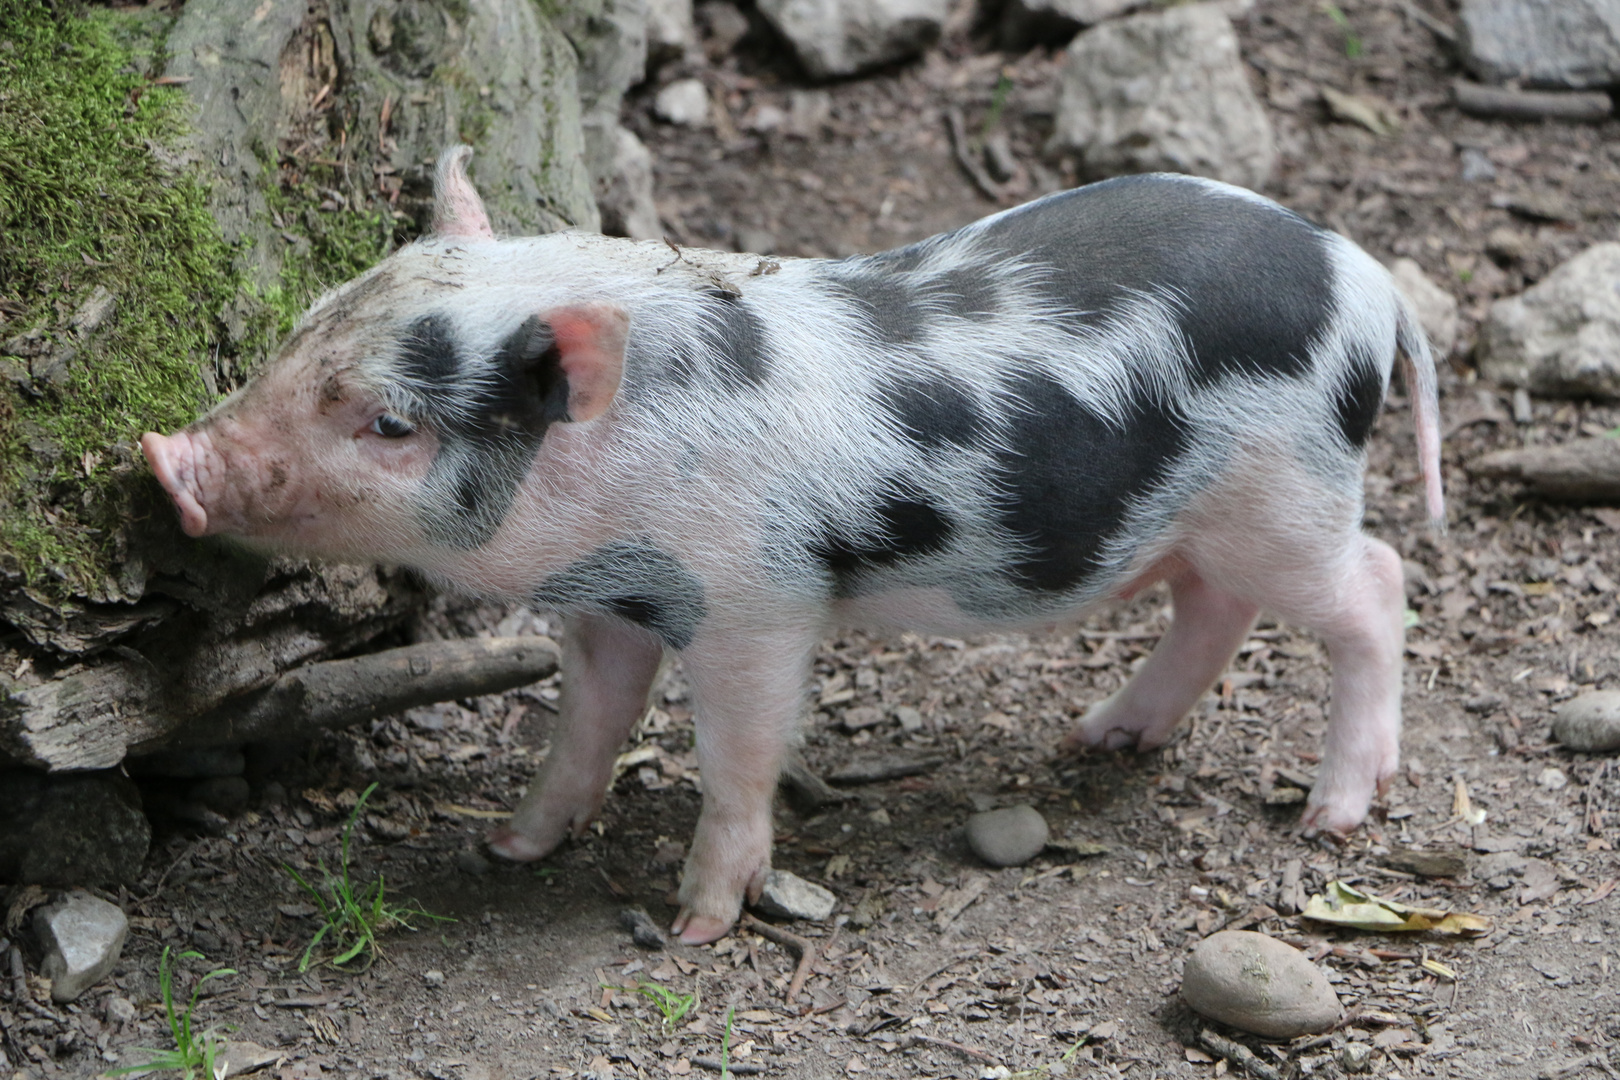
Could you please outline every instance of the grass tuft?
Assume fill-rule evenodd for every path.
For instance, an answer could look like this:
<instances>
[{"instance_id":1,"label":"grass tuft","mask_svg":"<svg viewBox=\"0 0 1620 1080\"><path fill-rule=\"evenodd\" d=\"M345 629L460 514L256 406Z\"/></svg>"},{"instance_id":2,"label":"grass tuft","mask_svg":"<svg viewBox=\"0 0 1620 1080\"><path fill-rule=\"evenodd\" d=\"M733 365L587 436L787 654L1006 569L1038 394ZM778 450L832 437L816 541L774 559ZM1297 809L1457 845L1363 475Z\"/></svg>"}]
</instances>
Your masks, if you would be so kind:
<instances>
[{"instance_id":1,"label":"grass tuft","mask_svg":"<svg viewBox=\"0 0 1620 1080\"><path fill-rule=\"evenodd\" d=\"M358 884L352 875L351 852L352 833L364 807L378 785L373 782L359 797L342 830L339 869L335 874L321 861L319 866L323 881L319 888L285 863L283 868L316 904L322 923L300 959L299 972L306 972L315 961L317 950L324 945L334 954L321 962L337 968L362 960L361 966L347 970L365 971L381 953L377 937L394 926L412 930L411 918L424 918L436 921L455 921L446 917L435 915L414 904L400 905L387 902L385 880L382 874L368 884Z\"/></svg>"},{"instance_id":2,"label":"grass tuft","mask_svg":"<svg viewBox=\"0 0 1620 1080\"><path fill-rule=\"evenodd\" d=\"M189 1001L182 1011L176 1009L173 994L173 971L170 948L165 946L159 963L159 981L161 998L176 1047L173 1051L134 1047L130 1052L149 1056L143 1064L111 1070L105 1075L114 1076L154 1070L181 1072L183 1080L190 1080L199 1075L209 1080L216 1076L216 1059L224 1044L218 1032L233 1029L227 1026L211 1025L198 1031L194 1026L194 1016L201 989L209 980L237 974L234 969L218 968L205 973L194 983ZM188 951L179 954L178 959L205 959L200 952Z\"/></svg>"}]
</instances>

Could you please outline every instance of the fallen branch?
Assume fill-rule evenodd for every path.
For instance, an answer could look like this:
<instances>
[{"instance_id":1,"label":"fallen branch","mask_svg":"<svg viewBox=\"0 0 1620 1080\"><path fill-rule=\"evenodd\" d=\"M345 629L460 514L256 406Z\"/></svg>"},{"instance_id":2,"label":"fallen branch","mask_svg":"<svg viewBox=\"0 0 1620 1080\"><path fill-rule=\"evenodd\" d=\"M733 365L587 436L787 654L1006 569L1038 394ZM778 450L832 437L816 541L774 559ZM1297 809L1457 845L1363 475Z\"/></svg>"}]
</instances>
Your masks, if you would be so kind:
<instances>
[{"instance_id":1,"label":"fallen branch","mask_svg":"<svg viewBox=\"0 0 1620 1080\"><path fill-rule=\"evenodd\" d=\"M1238 1067L1247 1070L1249 1074L1262 1080L1282 1080L1282 1075L1278 1070L1267 1064L1245 1046L1217 1034L1211 1030L1205 1029L1199 1034L1200 1042L1208 1049Z\"/></svg>"},{"instance_id":2,"label":"fallen branch","mask_svg":"<svg viewBox=\"0 0 1620 1080\"><path fill-rule=\"evenodd\" d=\"M1597 437L1551 446L1537 446L1488 454L1469 465L1469 470L1478 476L1518 480L1528 484L1537 493L1551 498L1575 501L1620 501L1620 439Z\"/></svg>"},{"instance_id":3,"label":"fallen branch","mask_svg":"<svg viewBox=\"0 0 1620 1080\"><path fill-rule=\"evenodd\" d=\"M1606 92L1534 91L1484 85L1460 79L1454 82L1454 94L1458 107L1465 113L1481 117L1523 120L1555 119L1571 121L1597 121L1608 117L1612 110L1612 101Z\"/></svg>"},{"instance_id":4,"label":"fallen branch","mask_svg":"<svg viewBox=\"0 0 1620 1080\"><path fill-rule=\"evenodd\" d=\"M695 1057L690 1060L692 1065L715 1072L728 1072L735 1075L756 1075L766 1073L766 1068L762 1065L743 1062L723 1062L719 1059L706 1057Z\"/></svg>"},{"instance_id":5,"label":"fallen branch","mask_svg":"<svg viewBox=\"0 0 1620 1080\"><path fill-rule=\"evenodd\" d=\"M946 760L943 756L932 755L913 759L903 758L889 758L866 761L857 761L834 772L828 778L832 784L856 785L881 782L929 772L943 764Z\"/></svg>"},{"instance_id":6,"label":"fallen branch","mask_svg":"<svg viewBox=\"0 0 1620 1080\"><path fill-rule=\"evenodd\" d=\"M796 953L798 963L786 991L786 1000L790 1005L802 990L811 972L816 956L815 946L807 939L763 921L749 913L744 912L741 920L744 926L766 938Z\"/></svg>"},{"instance_id":7,"label":"fallen branch","mask_svg":"<svg viewBox=\"0 0 1620 1080\"><path fill-rule=\"evenodd\" d=\"M348 659L313 663L285 673L268 688L225 705L187 724L166 746L185 747L240 744L263 739L286 739L365 722L377 717L436 702L496 693L533 683L555 672L559 661L554 647L548 640L532 637L440 641L386 650Z\"/></svg>"},{"instance_id":8,"label":"fallen branch","mask_svg":"<svg viewBox=\"0 0 1620 1080\"><path fill-rule=\"evenodd\" d=\"M798 751L792 751L779 777L779 785L805 810L814 810L849 800L852 796L834 789L810 768Z\"/></svg>"}]
</instances>

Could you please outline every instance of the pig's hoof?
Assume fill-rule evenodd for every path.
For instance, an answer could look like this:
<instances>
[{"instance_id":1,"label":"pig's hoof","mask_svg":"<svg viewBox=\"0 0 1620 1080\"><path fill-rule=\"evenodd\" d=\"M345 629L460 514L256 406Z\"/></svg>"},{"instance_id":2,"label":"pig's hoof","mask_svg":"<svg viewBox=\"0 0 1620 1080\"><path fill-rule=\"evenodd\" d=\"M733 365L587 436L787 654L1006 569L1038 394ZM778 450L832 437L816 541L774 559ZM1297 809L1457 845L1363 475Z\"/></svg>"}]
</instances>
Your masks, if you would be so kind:
<instances>
[{"instance_id":1,"label":"pig's hoof","mask_svg":"<svg viewBox=\"0 0 1620 1080\"><path fill-rule=\"evenodd\" d=\"M678 935L681 942L688 945L700 945L710 943L724 936L734 924L734 920L724 920L716 917L695 913L683 908L672 925L672 932Z\"/></svg>"},{"instance_id":2,"label":"pig's hoof","mask_svg":"<svg viewBox=\"0 0 1620 1080\"><path fill-rule=\"evenodd\" d=\"M1323 836L1333 841L1343 843L1359 826L1366 817L1365 808L1358 814L1328 803L1314 805L1308 802L1300 822L1302 833L1307 837Z\"/></svg>"},{"instance_id":3,"label":"pig's hoof","mask_svg":"<svg viewBox=\"0 0 1620 1080\"><path fill-rule=\"evenodd\" d=\"M486 839L486 845L491 853L506 860L517 862L529 862L536 861L546 856L555 848L554 844L549 846L540 844L509 826L502 826L490 833Z\"/></svg>"}]
</instances>

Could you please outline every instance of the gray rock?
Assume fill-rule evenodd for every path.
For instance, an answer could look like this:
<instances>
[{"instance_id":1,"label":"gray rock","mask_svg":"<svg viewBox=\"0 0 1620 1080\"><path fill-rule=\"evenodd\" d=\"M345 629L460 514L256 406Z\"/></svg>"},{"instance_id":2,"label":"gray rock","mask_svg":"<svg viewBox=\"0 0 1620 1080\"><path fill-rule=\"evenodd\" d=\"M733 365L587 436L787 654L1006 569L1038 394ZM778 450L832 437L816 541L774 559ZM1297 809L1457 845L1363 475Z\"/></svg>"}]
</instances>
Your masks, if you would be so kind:
<instances>
[{"instance_id":1,"label":"gray rock","mask_svg":"<svg viewBox=\"0 0 1620 1080\"><path fill-rule=\"evenodd\" d=\"M662 223L654 198L652 154L636 135L620 126L615 133L615 146L611 174L597 185L597 199L604 233L638 239L660 239L663 235Z\"/></svg>"},{"instance_id":2,"label":"gray rock","mask_svg":"<svg viewBox=\"0 0 1620 1080\"><path fill-rule=\"evenodd\" d=\"M669 123L681 126L698 126L707 120L709 103L707 90L700 79L688 78L676 81L662 88L654 99L654 113L661 119Z\"/></svg>"},{"instance_id":3,"label":"gray rock","mask_svg":"<svg viewBox=\"0 0 1620 1080\"><path fill-rule=\"evenodd\" d=\"M251 790L247 781L239 775L206 779L192 785L188 793L190 799L226 817L235 817L247 808L251 795Z\"/></svg>"},{"instance_id":4,"label":"gray rock","mask_svg":"<svg viewBox=\"0 0 1620 1080\"><path fill-rule=\"evenodd\" d=\"M678 58L696 43L696 36L692 0L648 0L646 21L646 32L649 63Z\"/></svg>"},{"instance_id":5,"label":"gray rock","mask_svg":"<svg viewBox=\"0 0 1620 1080\"><path fill-rule=\"evenodd\" d=\"M43 972L52 981L51 996L58 1003L72 1002L112 970L118 959L128 930L128 919L118 906L85 893L75 892L62 900L39 909L34 914L34 928L44 950Z\"/></svg>"},{"instance_id":6,"label":"gray rock","mask_svg":"<svg viewBox=\"0 0 1620 1080\"><path fill-rule=\"evenodd\" d=\"M443 987L446 981L446 977L442 971L435 969L430 969L423 973L424 984L430 988L438 988Z\"/></svg>"},{"instance_id":7,"label":"gray rock","mask_svg":"<svg viewBox=\"0 0 1620 1080\"><path fill-rule=\"evenodd\" d=\"M751 30L748 18L730 0L705 0L697 6L695 14L703 29L705 50L711 60L718 60L731 52Z\"/></svg>"},{"instance_id":8,"label":"gray rock","mask_svg":"<svg viewBox=\"0 0 1620 1080\"><path fill-rule=\"evenodd\" d=\"M1620 399L1620 243L1610 242L1596 244L1557 268L1525 293L1495 302L1479 334L1478 362L1481 375L1509 386L1521 386L1538 396L1586 396Z\"/></svg>"},{"instance_id":9,"label":"gray rock","mask_svg":"<svg viewBox=\"0 0 1620 1080\"><path fill-rule=\"evenodd\" d=\"M1449 355L1455 345L1458 332L1458 303L1454 296L1426 275L1414 259L1397 258L1390 269L1400 290L1412 305L1437 357L1443 358Z\"/></svg>"},{"instance_id":10,"label":"gray rock","mask_svg":"<svg viewBox=\"0 0 1620 1080\"><path fill-rule=\"evenodd\" d=\"M938 39L951 3L947 0L758 0L757 9L788 40L805 69L815 78L838 78L913 56Z\"/></svg>"},{"instance_id":11,"label":"gray rock","mask_svg":"<svg viewBox=\"0 0 1620 1080\"><path fill-rule=\"evenodd\" d=\"M138 1014L134 1004L126 998L116 994L112 994L106 999L103 1009L103 1016L108 1025L119 1026L131 1023L135 1020Z\"/></svg>"},{"instance_id":12,"label":"gray rock","mask_svg":"<svg viewBox=\"0 0 1620 1080\"><path fill-rule=\"evenodd\" d=\"M1199 942L1185 963L1181 993L1188 1006L1203 1016L1264 1037L1286 1039L1330 1029L1342 1016L1343 1008L1323 973L1296 949L1266 935L1249 931L1221 931Z\"/></svg>"},{"instance_id":13,"label":"gray rock","mask_svg":"<svg viewBox=\"0 0 1620 1080\"><path fill-rule=\"evenodd\" d=\"M50 776L26 770L0 771L0 882L46 885L112 885L131 882L138 876L150 844L151 830L134 783L113 771Z\"/></svg>"},{"instance_id":14,"label":"gray rock","mask_svg":"<svg viewBox=\"0 0 1620 1080\"><path fill-rule=\"evenodd\" d=\"M622 910L620 914L620 925L629 931L635 944L643 948L653 950L665 948L667 943L663 932L642 907L633 907Z\"/></svg>"},{"instance_id":15,"label":"gray rock","mask_svg":"<svg viewBox=\"0 0 1620 1080\"><path fill-rule=\"evenodd\" d=\"M1038 811L1028 804L977 813L969 818L966 827L966 839L971 850L988 864L1000 867L1022 865L1040 853L1049 839L1048 825Z\"/></svg>"},{"instance_id":16,"label":"gray rock","mask_svg":"<svg viewBox=\"0 0 1620 1080\"><path fill-rule=\"evenodd\" d=\"M580 57L577 80L580 103L580 120L585 149L585 163L594 190L598 195L613 182L618 144L619 118L624 92L644 79L648 63L648 0L574 0L558 6L559 26Z\"/></svg>"},{"instance_id":17,"label":"gray rock","mask_svg":"<svg viewBox=\"0 0 1620 1080\"><path fill-rule=\"evenodd\" d=\"M1567 748L1575 751L1606 753L1620 750L1620 691L1608 690L1584 693L1560 705L1556 711L1551 732L1557 741Z\"/></svg>"},{"instance_id":18,"label":"gray rock","mask_svg":"<svg viewBox=\"0 0 1620 1080\"><path fill-rule=\"evenodd\" d=\"M1277 154L1271 127L1249 84L1231 20L1213 5L1193 4L1126 17L1097 26L1077 36L1068 49L1062 74L1058 112L1049 152L1076 154L1084 171L1093 177L1152 171L1171 171L1206 176L1249 187L1263 186L1273 168Z\"/></svg>"},{"instance_id":19,"label":"gray rock","mask_svg":"<svg viewBox=\"0 0 1620 1080\"><path fill-rule=\"evenodd\" d=\"M478 851L469 849L461 851L457 854L454 861L460 871L471 876L482 876L488 874L493 868L492 862Z\"/></svg>"},{"instance_id":20,"label":"gray rock","mask_svg":"<svg viewBox=\"0 0 1620 1080\"><path fill-rule=\"evenodd\" d=\"M1458 38L1464 64L1483 82L1500 83L1515 80L1528 87L1563 88L1604 88L1620 82L1620 4L1613 0L1463 0L1458 27Z\"/></svg>"},{"instance_id":21,"label":"gray rock","mask_svg":"<svg viewBox=\"0 0 1620 1080\"><path fill-rule=\"evenodd\" d=\"M768 874L761 896L754 906L757 910L772 917L800 919L819 922L829 918L837 902L836 896L824 887L804 880L786 871L772 870Z\"/></svg>"}]
</instances>

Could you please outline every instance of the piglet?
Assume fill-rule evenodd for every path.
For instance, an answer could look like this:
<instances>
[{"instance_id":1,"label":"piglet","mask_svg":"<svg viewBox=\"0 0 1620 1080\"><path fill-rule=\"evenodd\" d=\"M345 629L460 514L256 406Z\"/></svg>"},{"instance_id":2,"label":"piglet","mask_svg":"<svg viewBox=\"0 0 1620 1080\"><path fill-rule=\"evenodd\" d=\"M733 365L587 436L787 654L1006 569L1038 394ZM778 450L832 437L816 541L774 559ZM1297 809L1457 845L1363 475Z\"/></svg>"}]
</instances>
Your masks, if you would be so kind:
<instances>
[{"instance_id":1,"label":"piglet","mask_svg":"<svg viewBox=\"0 0 1620 1080\"><path fill-rule=\"evenodd\" d=\"M470 150L457 146L439 161L432 232L316 302L273 362L201 420L175 435L146 434L142 448L190 535L227 534L277 553L408 565L457 590L559 609L567 614L559 727L541 775L489 846L508 859L540 859L593 820L665 651L679 653L693 688L703 799L673 928L690 944L724 935L770 867L772 789L803 711L816 642L835 627L905 628L950 635L1051 625L1161 580L1169 582L1174 621L1150 658L1122 690L1091 708L1065 742L1071 748L1159 747L1229 662L1262 607L1323 637L1333 664L1331 710L1320 774L1303 813L1308 830L1352 831L1397 766L1403 646L1401 559L1362 530L1364 452L1398 355L1405 363L1429 515L1442 521L1435 372L1425 337L1387 272L1355 245L1246 190L1181 175L1135 175L1060 193L893 252L836 260L772 260L574 233L498 239L464 169Z\"/></svg>"}]
</instances>

